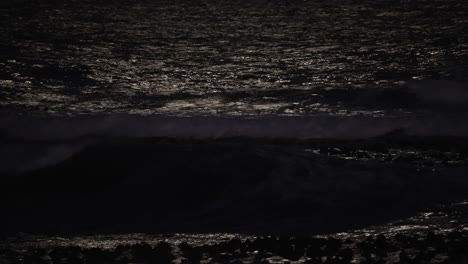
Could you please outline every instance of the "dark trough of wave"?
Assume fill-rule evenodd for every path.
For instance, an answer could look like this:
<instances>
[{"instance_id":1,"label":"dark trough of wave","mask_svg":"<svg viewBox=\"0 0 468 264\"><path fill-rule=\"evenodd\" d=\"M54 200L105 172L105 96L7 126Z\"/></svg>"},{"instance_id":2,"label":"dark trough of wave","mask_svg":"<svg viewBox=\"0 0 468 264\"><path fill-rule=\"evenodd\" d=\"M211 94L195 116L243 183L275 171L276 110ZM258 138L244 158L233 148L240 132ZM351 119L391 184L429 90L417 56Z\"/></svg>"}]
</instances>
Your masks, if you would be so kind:
<instances>
[{"instance_id":1,"label":"dark trough of wave","mask_svg":"<svg viewBox=\"0 0 468 264\"><path fill-rule=\"evenodd\" d=\"M337 232L382 223L408 216L432 205L466 198L467 179L465 166L468 146L463 138L423 137L411 137L397 133L381 137L358 140L325 140L228 138L214 139L138 138L105 137L88 145L64 161L17 175L5 173L1 180L1 204L3 216L0 223L2 233L13 233L18 231L43 233L110 232L232 232L263 234L311 234ZM456 152L461 162L455 163L451 152ZM388 151L392 148L401 150L397 156Z\"/></svg>"}]
</instances>

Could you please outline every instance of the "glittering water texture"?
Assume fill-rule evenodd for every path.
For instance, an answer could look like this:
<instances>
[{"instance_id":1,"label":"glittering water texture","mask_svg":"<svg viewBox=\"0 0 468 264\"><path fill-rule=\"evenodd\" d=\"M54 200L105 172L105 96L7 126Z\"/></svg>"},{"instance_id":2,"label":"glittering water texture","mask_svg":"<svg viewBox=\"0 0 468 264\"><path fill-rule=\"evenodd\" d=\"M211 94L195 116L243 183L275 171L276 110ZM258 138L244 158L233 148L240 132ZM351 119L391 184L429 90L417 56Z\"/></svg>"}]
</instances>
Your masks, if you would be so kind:
<instances>
[{"instance_id":1,"label":"glittering water texture","mask_svg":"<svg viewBox=\"0 0 468 264\"><path fill-rule=\"evenodd\" d=\"M6 263L20 263L35 259L44 263L54 263L59 259L65 263L84 263L84 260L114 263L131 263L143 259L159 258L159 262L172 263L320 263L325 260L330 263L366 263L370 261L380 261L380 263L404 263L404 258L416 262L424 257L426 263L464 263L456 261L466 256L463 249L467 241L467 201L439 207L410 218L368 228L320 236L285 237L277 236L260 236L226 233L196 234L146 234L140 233L120 234L61 236L20 234L0 240L0 260ZM169 259L163 261L164 252L162 248L166 249ZM200 252L198 261L195 253Z\"/></svg>"},{"instance_id":2,"label":"glittering water texture","mask_svg":"<svg viewBox=\"0 0 468 264\"><path fill-rule=\"evenodd\" d=\"M298 115L321 114L346 115L366 114L373 115L403 114L428 110L427 106L410 87L414 80L444 79L466 81L468 50L466 29L468 25L468 4L464 1L446 0L418 1L358 1L344 0L322 1L142 1L125 2L105 1L37 1L26 4L21 3L0 5L0 107L7 110L34 110L51 114L66 114L119 112L145 114L192 115Z\"/></svg>"}]
</instances>

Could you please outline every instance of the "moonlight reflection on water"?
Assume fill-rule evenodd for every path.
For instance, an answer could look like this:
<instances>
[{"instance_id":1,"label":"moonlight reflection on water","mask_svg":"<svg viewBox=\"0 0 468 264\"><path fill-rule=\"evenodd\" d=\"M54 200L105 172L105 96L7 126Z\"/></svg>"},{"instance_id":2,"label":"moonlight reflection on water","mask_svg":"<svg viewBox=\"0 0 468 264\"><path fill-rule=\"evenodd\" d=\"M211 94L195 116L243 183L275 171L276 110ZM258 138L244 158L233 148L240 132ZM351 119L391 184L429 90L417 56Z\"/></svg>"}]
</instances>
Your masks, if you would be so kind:
<instances>
[{"instance_id":1,"label":"moonlight reflection on water","mask_svg":"<svg viewBox=\"0 0 468 264\"><path fill-rule=\"evenodd\" d=\"M288 115L333 114L346 115L363 114L378 115L421 110L415 97L406 86L406 82L415 79L453 79L466 80L468 50L466 28L467 5L462 1L414 1L395 4L391 1L292 1L196 1L134 1L123 6L110 2L97 4L93 1L65 1L59 4L42 1L0 9L1 33L4 37L0 42L2 72L0 76L2 107L44 111L50 114L128 112L140 114L205 115Z\"/></svg>"}]
</instances>

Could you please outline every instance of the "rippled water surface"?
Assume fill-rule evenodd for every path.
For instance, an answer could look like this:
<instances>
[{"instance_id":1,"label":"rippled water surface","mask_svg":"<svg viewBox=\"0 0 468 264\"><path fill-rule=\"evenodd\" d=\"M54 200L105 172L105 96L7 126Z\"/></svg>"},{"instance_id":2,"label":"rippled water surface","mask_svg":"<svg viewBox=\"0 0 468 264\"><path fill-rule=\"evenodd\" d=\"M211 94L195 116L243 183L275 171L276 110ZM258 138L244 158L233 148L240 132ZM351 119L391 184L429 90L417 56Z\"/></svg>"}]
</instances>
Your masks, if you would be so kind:
<instances>
[{"instance_id":1,"label":"rippled water surface","mask_svg":"<svg viewBox=\"0 0 468 264\"><path fill-rule=\"evenodd\" d=\"M302 236L289 238L278 236L258 236L224 233L202 234L143 234L139 233L121 234L62 236L51 236L20 234L0 240L0 260L6 263L17 263L17 261L35 259L40 260L44 263L53 263L59 255L65 263L71 263L73 258L80 260L98 258L120 263L132 263L142 257L139 248L153 249L153 258L162 252L155 249L165 244L174 263L185 263L194 258L186 248L204 251L198 262L203 263L226 263L230 260L242 263L258 263L260 259L265 263L309 263L317 259L312 250L317 242L325 243L326 254L323 258L335 260L331 263L346 263L336 261L344 258L344 252L348 252L348 263L365 263L370 259L380 259L380 263L401 263L402 255L409 255L414 262L421 256L429 256L425 263L455 263L456 249L462 249L466 243L466 212L467 202L441 207L434 211L422 213L415 217L381 226L347 232L315 237ZM335 242L335 251L331 250L330 242ZM292 248L295 255L284 249ZM300 247L306 243L306 251ZM378 250L385 252L383 255ZM374 252L370 256L369 251Z\"/></svg>"},{"instance_id":2,"label":"rippled water surface","mask_svg":"<svg viewBox=\"0 0 468 264\"><path fill-rule=\"evenodd\" d=\"M468 75L468 4L464 1L447 0L415 1L209 1L129 1L69 1L40 1L0 5L0 107L7 110L32 110L54 114L66 114L122 112L128 113L184 115L289 115L334 114L344 115L365 114L378 115L414 113L427 110L427 106L411 88L411 83L417 80L443 79L464 82Z\"/></svg>"}]
</instances>

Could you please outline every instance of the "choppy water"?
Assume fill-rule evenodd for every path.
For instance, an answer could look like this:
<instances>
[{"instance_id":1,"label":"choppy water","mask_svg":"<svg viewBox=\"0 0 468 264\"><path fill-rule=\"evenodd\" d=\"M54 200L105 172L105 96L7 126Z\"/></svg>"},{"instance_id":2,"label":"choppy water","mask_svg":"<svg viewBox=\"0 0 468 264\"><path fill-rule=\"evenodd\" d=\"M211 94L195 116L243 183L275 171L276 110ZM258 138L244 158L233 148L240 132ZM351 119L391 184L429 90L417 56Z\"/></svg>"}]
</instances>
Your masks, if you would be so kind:
<instances>
[{"instance_id":1,"label":"choppy water","mask_svg":"<svg viewBox=\"0 0 468 264\"><path fill-rule=\"evenodd\" d=\"M372 115L401 115L431 111L434 101L442 110L462 96L462 106L468 96L465 88L468 74L468 3L459 0L369 1L334 0L329 1L114 1L34 1L0 4L0 106L5 110L30 110L51 114L107 113L112 112L175 115L301 115L322 114L345 115L365 114ZM415 80L452 80L448 82L415 82Z\"/></svg>"}]
</instances>

